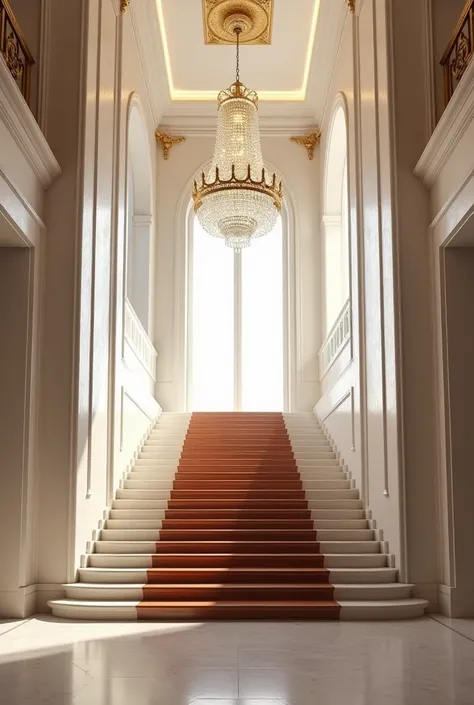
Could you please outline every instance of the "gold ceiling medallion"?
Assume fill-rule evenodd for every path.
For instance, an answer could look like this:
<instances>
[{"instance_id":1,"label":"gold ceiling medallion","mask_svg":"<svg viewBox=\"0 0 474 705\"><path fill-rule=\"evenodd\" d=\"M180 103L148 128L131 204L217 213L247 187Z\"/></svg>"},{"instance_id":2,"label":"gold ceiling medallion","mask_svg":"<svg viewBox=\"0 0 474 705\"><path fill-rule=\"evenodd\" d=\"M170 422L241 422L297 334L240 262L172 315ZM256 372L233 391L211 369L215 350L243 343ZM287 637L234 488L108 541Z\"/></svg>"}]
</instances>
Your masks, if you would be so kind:
<instances>
[{"instance_id":1,"label":"gold ceiling medallion","mask_svg":"<svg viewBox=\"0 0 474 705\"><path fill-rule=\"evenodd\" d=\"M309 160L313 160L314 156L314 151L315 147L319 144L321 136L321 132L319 130L302 137L290 137L291 141L306 148L307 150Z\"/></svg>"},{"instance_id":2,"label":"gold ceiling medallion","mask_svg":"<svg viewBox=\"0 0 474 705\"><path fill-rule=\"evenodd\" d=\"M157 143L161 145L163 150L163 158L168 161L170 149L174 146L184 141L185 141L186 137L175 137L167 134L167 133L157 130L156 129L155 135Z\"/></svg>"},{"instance_id":3,"label":"gold ceiling medallion","mask_svg":"<svg viewBox=\"0 0 474 705\"><path fill-rule=\"evenodd\" d=\"M122 14L125 14L126 13L128 9L130 4L130 0L120 0L120 10Z\"/></svg>"},{"instance_id":4,"label":"gold ceiling medallion","mask_svg":"<svg viewBox=\"0 0 474 705\"><path fill-rule=\"evenodd\" d=\"M203 13L205 45L222 45L235 44L235 29L238 25L241 31L240 38L241 44L270 45L271 41L274 4L274 0L203 0Z\"/></svg>"},{"instance_id":5,"label":"gold ceiling medallion","mask_svg":"<svg viewBox=\"0 0 474 705\"><path fill-rule=\"evenodd\" d=\"M355 13L355 0L347 0L347 4L349 9L351 13Z\"/></svg>"}]
</instances>

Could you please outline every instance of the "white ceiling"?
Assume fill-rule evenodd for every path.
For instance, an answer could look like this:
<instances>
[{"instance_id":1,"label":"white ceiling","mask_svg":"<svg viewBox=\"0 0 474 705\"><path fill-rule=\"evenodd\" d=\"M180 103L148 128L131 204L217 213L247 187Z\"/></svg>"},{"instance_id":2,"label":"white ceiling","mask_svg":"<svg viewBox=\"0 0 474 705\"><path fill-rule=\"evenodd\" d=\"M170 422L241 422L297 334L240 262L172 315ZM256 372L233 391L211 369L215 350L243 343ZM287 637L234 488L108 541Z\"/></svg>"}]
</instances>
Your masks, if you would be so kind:
<instances>
[{"instance_id":1,"label":"white ceiling","mask_svg":"<svg viewBox=\"0 0 474 705\"><path fill-rule=\"evenodd\" d=\"M319 11L320 0L275 0L271 46L241 46L241 80L259 93L260 100L304 100ZM235 48L231 46L206 45L204 41L202 0L156 0L167 67L167 74L172 100L215 100L217 92L231 84L235 79Z\"/></svg>"},{"instance_id":2,"label":"white ceiling","mask_svg":"<svg viewBox=\"0 0 474 705\"><path fill-rule=\"evenodd\" d=\"M353 20L345 0L275 0L272 46L242 46L241 77L248 87L257 91L260 99L260 127L262 132L275 135L302 134L321 124L327 105L327 99L342 35L345 24ZM155 123L173 134L193 135L212 134L215 130L217 111L216 99L218 91L229 86L235 79L235 48L227 46L205 46L201 0L140 0L130 4L132 22Z\"/></svg>"}]
</instances>

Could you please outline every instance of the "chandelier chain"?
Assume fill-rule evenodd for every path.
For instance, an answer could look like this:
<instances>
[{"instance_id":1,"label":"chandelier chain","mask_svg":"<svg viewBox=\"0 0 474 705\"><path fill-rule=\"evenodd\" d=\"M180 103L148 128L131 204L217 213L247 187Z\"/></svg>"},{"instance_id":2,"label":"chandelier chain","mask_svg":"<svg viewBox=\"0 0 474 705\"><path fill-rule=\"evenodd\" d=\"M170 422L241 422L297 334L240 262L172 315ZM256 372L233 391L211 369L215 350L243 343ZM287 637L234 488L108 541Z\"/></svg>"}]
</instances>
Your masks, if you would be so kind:
<instances>
[{"instance_id":1,"label":"chandelier chain","mask_svg":"<svg viewBox=\"0 0 474 705\"><path fill-rule=\"evenodd\" d=\"M242 30L239 26L235 28L236 40L236 82L240 82L240 35Z\"/></svg>"}]
</instances>

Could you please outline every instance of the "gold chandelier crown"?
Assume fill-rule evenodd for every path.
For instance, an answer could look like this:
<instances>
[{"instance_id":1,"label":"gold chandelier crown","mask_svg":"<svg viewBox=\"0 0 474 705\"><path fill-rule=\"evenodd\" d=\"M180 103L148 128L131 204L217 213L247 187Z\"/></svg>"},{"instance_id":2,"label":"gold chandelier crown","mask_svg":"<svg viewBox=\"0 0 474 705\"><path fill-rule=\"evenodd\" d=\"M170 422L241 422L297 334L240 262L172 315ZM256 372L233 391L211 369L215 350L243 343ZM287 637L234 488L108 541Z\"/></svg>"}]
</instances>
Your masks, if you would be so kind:
<instances>
[{"instance_id":1,"label":"gold chandelier crown","mask_svg":"<svg viewBox=\"0 0 474 705\"><path fill-rule=\"evenodd\" d=\"M213 180L207 180L204 171L201 175L201 183L199 184L194 180L192 196L193 197L195 213L201 207L203 199L207 196L214 193L231 189L244 189L253 190L264 194L272 198L277 211L280 212L283 198L283 186L281 180L277 181L277 177L274 172L270 182L267 181L267 173L264 167L261 173L261 179L253 179L251 171L251 165L249 164L247 170L247 175L243 178L239 178L236 174L236 170L235 165L232 165L230 179L220 178L219 167L215 166L215 171L212 172Z\"/></svg>"},{"instance_id":2,"label":"gold chandelier crown","mask_svg":"<svg viewBox=\"0 0 474 705\"><path fill-rule=\"evenodd\" d=\"M256 91L248 89L244 84L237 80L227 89L220 91L217 98L217 102L219 107L228 100L233 99L243 99L248 100L254 104L258 108L258 96Z\"/></svg>"}]
</instances>

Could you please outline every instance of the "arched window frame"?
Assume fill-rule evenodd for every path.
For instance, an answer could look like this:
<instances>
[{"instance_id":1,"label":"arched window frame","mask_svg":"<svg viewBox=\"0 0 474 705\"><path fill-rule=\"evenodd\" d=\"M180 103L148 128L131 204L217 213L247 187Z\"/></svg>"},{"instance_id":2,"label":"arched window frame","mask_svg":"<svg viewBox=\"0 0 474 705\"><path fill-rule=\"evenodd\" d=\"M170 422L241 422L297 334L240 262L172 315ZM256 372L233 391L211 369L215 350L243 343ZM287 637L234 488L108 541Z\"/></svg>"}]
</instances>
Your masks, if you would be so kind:
<instances>
[{"instance_id":1,"label":"arched window frame","mask_svg":"<svg viewBox=\"0 0 474 705\"><path fill-rule=\"evenodd\" d=\"M322 271L323 303L324 308L322 317L323 331L323 339L329 337L345 308L351 305L351 235L349 169L350 164L347 102L344 94L338 93L333 105L329 126L325 157L323 192L322 239L323 243ZM329 316L327 303L329 290L327 278L327 245L331 230L338 239L337 246L340 255L339 278L339 306Z\"/></svg>"},{"instance_id":2,"label":"arched window frame","mask_svg":"<svg viewBox=\"0 0 474 705\"><path fill-rule=\"evenodd\" d=\"M191 323L189 313L191 291L189 277L191 235L194 222L194 209L189 197L194 179L210 167L211 160L205 162L192 174L182 192L176 213L175 226L175 346L175 369L176 391L179 408L188 410L190 381L188 376L191 341ZM283 174L285 190L281 213L284 245L284 341L284 381L285 411L292 411L296 406L296 392L298 380L298 360L296 323L297 315L296 263L297 241L299 236L298 225L291 186ZM279 171L271 162L265 162L269 171Z\"/></svg>"},{"instance_id":3,"label":"arched window frame","mask_svg":"<svg viewBox=\"0 0 474 705\"><path fill-rule=\"evenodd\" d=\"M150 333L151 313L151 289L153 214L153 185L151 155L151 149L147 126L138 94L132 94L129 103L127 119L126 174L126 213L125 220L126 226L124 260L124 293L146 333Z\"/></svg>"}]
</instances>

